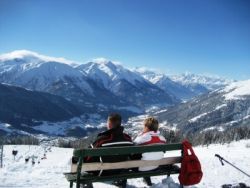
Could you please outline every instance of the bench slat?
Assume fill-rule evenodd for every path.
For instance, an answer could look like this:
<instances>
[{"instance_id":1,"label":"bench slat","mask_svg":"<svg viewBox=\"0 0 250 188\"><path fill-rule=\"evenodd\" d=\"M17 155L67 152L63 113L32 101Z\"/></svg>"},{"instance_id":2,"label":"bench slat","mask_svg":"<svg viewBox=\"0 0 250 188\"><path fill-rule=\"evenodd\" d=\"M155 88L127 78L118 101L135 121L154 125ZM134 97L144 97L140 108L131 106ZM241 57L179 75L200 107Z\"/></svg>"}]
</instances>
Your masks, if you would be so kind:
<instances>
[{"instance_id":1,"label":"bench slat","mask_svg":"<svg viewBox=\"0 0 250 188\"><path fill-rule=\"evenodd\" d=\"M89 157L98 156L119 155L125 155L142 153L149 152L168 151L177 150L181 150L182 148L182 144L180 143L176 143L174 144L165 144L157 145L137 146L133 146L115 147L103 148L93 148L79 149L75 149L74 152L74 156L78 157L82 157L91 156Z\"/></svg>"},{"instance_id":2,"label":"bench slat","mask_svg":"<svg viewBox=\"0 0 250 188\"><path fill-rule=\"evenodd\" d=\"M120 162L112 163L102 163L98 162L94 163L84 163L82 166L82 172L85 171L98 171L102 170L119 169L126 169L138 167L155 166L173 164L180 163L181 161L181 157L167 157L169 158L165 158L158 160L136 160ZM71 168L71 172L77 172L77 164L72 164Z\"/></svg>"},{"instance_id":3,"label":"bench slat","mask_svg":"<svg viewBox=\"0 0 250 188\"><path fill-rule=\"evenodd\" d=\"M89 175L89 176L86 174L80 178L80 182L85 182L83 183L90 182L100 182L116 180L123 179L139 178L142 177L156 176L170 174L177 174L179 173L179 169L174 169L167 171L163 169L161 170L154 171L150 171L140 172L141 171L136 172L132 172L117 174L115 174L111 176L93 176ZM76 182L76 173L64 173L64 174L68 181L71 181Z\"/></svg>"}]
</instances>

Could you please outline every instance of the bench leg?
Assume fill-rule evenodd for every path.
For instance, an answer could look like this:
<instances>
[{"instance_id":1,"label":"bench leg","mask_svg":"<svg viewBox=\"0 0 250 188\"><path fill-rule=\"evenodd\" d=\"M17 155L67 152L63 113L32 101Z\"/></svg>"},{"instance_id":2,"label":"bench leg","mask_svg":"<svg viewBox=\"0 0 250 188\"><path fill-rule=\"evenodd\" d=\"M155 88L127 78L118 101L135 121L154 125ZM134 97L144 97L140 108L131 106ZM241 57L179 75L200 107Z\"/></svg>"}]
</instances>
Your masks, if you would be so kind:
<instances>
[{"instance_id":1,"label":"bench leg","mask_svg":"<svg viewBox=\"0 0 250 188\"><path fill-rule=\"evenodd\" d=\"M76 184L76 188L80 188L80 184L77 180Z\"/></svg>"},{"instance_id":2,"label":"bench leg","mask_svg":"<svg viewBox=\"0 0 250 188\"><path fill-rule=\"evenodd\" d=\"M73 181L70 181L70 188L73 188Z\"/></svg>"},{"instance_id":3,"label":"bench leg","mask_svg":"<svg viewBox=\"0 0 250 188\"><path fill-rule=\"evenodd\" d=\"M80 158L77 168L77 175L76 188L80 188L80 180L81 172L83 161L83 157L80 157Z\"/></svg>"}]
</instances>

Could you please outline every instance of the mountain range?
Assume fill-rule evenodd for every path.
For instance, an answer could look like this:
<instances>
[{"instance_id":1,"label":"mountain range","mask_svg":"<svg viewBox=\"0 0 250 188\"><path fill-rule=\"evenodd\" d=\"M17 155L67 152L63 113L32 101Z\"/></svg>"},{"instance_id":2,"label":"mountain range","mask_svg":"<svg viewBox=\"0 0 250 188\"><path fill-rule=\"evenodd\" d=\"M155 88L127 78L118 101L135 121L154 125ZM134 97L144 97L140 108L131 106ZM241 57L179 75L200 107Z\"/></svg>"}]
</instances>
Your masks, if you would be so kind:
<instances>
[{"instance_id":1,"label":"mountain range","mask_svg":"<svg viewBox=\"0 0 250 188\"><path fill-rule=\"evenodd\" d=\"M4 83L5 85L1 85L2 89L5 87L18 86L9 90L20 90L20 92L12 92L10 96L14 98L26 97L28 91L30 98L39 98L47 93L47 98L52 99L45 102L39 102L35 100L30 100L29 103L44 110L42 105L49 107L53 104L53 97L62 104L67 105L63 110L68 111L68 115L63 115L63 119L45 118L42 114L38 117L33 114L29 117L27 114L23 114L23 118L29 118L34 120L55 121L62 121L70 118L88 114L100 114L104 119L111 111L116 111L122 113L125 118L145 113L147 109L153 106L168 107L174 106L198 96L204 94L232 83L232 81L216 77L212 77L190 74L174 75L168 75L149 70L135 69L130 69L126 68L119 63L114 62L104 59L98 59L85 63L78 63L61 58L50 57L26 50L20 50L9 53L0 55L0 83ZM9 119L8 123L15 120L14 111ZM11 112L12 108L0 106L2 109L6 108ZM0 121L5 123L6 119L2 116ZM24 91L16 87L21 87L25 89ZM71 113L72 108L77 110ZM27 109L31 109L27 105ZM23 120L20 124L24 124ZM23 102L24 106L27 103ZM7 84L12 86L6 86Z\"/></svg>"}]
</instances>

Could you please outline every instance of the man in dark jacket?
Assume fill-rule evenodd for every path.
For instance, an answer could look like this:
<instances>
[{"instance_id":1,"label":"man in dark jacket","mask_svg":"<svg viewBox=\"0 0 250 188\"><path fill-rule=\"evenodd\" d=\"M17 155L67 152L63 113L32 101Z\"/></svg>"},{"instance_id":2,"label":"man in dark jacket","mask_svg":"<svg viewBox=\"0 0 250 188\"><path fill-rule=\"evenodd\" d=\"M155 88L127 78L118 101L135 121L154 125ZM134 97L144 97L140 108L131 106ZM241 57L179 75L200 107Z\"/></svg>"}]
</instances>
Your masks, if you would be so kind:
<instances>
[{"instance_id":1,"label":"man in dark jacket","mask_svg":"<svg viewBox=\"0 0 250 188\"><path fill-rule=\"evenodd\" d=\"M123 132L124 128L124 127L121 126L121 123L122 119L120 115L116 113L109 115L107 123L107 128L108 130L99 134L98 134L97 138L91 146L92 148L107 147L112 147L129 146L133 145L133 143L131 137ZM90 157L88 157L83 161L86 162L118 162L125 161L129 159L129 155L115 155L113 156ZM108 170L96 172L94 172L96 175L101 176L116 174L118 174L123 170L117 169L119 170ZM126 180L122 180L114 183L120 187L126 187Z\"/></svg>"}]
</instances>

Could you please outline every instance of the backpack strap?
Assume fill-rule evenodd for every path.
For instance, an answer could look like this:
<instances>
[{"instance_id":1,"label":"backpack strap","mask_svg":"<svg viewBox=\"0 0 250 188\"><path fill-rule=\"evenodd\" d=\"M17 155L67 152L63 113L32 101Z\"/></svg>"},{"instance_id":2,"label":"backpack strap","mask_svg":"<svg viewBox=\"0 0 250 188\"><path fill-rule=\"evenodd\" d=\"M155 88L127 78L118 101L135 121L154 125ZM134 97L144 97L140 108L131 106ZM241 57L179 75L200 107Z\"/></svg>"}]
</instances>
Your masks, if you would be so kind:
<instances>
[{"instance_id":1,"label":"backpack strap","mask_svg":"<svg viewBox=\"0 0 250 188\"><path fill-rule=\"evenodd\" d=\"M191 153L191 155L195 155L191 144L188 140L185 140L182 142L183 146L183 155L185 156L189 156L188 149Z\"/></svg>"}]
</instances>

